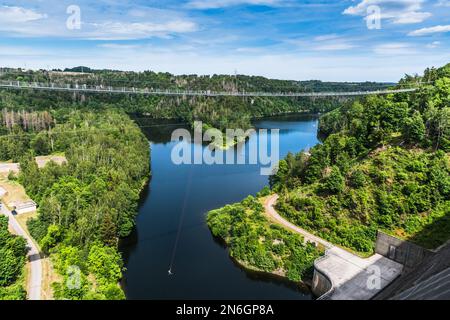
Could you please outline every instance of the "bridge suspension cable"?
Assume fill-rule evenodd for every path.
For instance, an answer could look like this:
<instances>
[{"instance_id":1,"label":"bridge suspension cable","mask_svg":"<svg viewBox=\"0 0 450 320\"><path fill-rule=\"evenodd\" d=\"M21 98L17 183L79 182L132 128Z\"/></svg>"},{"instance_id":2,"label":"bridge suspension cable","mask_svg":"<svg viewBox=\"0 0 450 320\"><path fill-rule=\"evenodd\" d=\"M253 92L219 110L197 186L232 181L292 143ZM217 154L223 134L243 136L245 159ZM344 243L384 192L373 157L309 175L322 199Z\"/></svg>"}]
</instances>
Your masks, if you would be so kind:
<instances>
[{"instance_id":1,"label":"bridge suspension cable","mask_svg":"<svg viewBox=\"0 0 450 320\"><path fill-rule=\"evenodd\" d=\"M223 96L246 97L335 97L354 96L377 95L382 95L396 93L405 93L417 91L419 88L411 88L386 90L340 92L336 91L322 92L247 92L243 91L239 92L227 91L220 92L208 90L192 90L141 88L131 87L116 87L100 85L74 84L28 82L20 81L1 80L0 83L0 88L26 90L24 89L70 92L101 93L120 94L160 95L163 96L197 96L218 97Z\"/></svg>"}]
</instances>

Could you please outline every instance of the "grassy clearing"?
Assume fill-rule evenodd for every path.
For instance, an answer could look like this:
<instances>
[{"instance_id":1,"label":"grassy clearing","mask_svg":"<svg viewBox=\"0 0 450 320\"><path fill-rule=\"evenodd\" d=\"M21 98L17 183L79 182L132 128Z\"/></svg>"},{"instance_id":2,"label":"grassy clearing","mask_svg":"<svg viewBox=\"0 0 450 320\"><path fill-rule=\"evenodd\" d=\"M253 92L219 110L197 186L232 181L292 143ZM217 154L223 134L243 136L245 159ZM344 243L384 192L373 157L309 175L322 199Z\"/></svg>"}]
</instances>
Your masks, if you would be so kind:
<instances>
[{"instance_id":1,"label":"grassy clearing","mask_svg":"<svg viewBox=\"0 0 450 320\"><path fill-rule=\"evenodd\" d=\"M31 200L27 195L24 188L18 183L14 181L11 181L4 177L0 177L0 187L4 188L8 193L4 196L2 197L2 201L8 206L9 203L17 201L21 202Z\"/></svg>"},{"instance_id":2,"label":"grassy clearing","mask_svg":"<svg viewBox=\"0 0 450 320\"><path fill-rule=\"evenodd\" d=\"M35 158L39 168L41 168L45 167L45 165L51 161L55 162L56 164L61 165L68 162L67 161L67 160L63 153L59 154L57 154L46 156L39 156Z\"/></svg>"}]
</instances>

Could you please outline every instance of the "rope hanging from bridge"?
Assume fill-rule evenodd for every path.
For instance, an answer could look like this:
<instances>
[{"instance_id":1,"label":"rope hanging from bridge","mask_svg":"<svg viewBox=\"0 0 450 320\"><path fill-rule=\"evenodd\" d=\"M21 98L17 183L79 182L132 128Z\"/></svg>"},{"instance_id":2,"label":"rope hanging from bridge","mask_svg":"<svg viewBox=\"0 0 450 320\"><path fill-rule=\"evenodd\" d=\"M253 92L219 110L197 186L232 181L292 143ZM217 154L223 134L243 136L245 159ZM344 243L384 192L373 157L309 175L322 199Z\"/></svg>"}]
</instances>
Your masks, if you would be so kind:
<instances>
[{"instance_id":1,"label":"rope hanging from bridge","mask_svg":"<svg viewBox=\"0 0 450 320\"><path fill-rule=\"evenodd\" d=\"M405 93L417 91L419 88L412 88L385 90L337 92L338 91L320 92L248 92L243 91L239 92L227 91L218 92L209 90L190 90L168 89L139 88L133 87L117 87L98 85L95 86L83 84L42 83L34 82L12 81L3 81L0 81L0 88L26 90L24 89L70 92L101 93L153 95L172 96L198 96L217 97L224 96L247 97L337 97L354 96L377 95L381 95L397 93Z\"/></svg>"},{"instance_id":2,"label":"rope hanging from bridge","mask_svg":"<svg viewBox=\"0 0 450 320\"><path fill-rule=\"evenodd\" d=\"M188 177L186 187L185 193L179 220L177 232L173 249L170 263L168 273L169 277L173 275L173 269L174 265L180 237L188 204L188 200L190 195L190 191L192 183L193 170L194 170L193 166L191 165L189 169Z\"/></svg>"}]
</instances>

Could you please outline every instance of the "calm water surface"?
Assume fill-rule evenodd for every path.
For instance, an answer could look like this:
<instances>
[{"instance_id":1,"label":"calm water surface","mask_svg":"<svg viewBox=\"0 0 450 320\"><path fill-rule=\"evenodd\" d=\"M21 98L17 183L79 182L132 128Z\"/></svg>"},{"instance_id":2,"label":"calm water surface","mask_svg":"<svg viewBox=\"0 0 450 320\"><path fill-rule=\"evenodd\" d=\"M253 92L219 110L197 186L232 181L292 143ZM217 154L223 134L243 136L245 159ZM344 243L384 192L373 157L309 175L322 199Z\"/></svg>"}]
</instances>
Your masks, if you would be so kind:
<instances>
[{"instance_id":1,"label":"calm water surface","mask_svg":"<svg viewBox=\"0 0 450 320\"><path fill-rule=\"evenodd\" d=\"M240 201L248 195L254 195L268 184L268 177L260 175L260 165L174 165L171 160L171 151L175 143L170 142L171 133L178 126L170 125L159 125L145 130L152 147L151 161L152 179L142 195L136 231L127 239L121 245L126 267L123 284L128 299L312 299L310 293L289 282L244 271L232 261L223 245L213 238L206 224L206 214L209 210ZM289 151L294 152L317 145L317 119L313 117L289 116L256 121L255 128L280 129L280 153L283 158ZM168 269L173 261L173 276L168 277ZM257 139L256 135L249 139Z\"/></svg>"}]
</instances>

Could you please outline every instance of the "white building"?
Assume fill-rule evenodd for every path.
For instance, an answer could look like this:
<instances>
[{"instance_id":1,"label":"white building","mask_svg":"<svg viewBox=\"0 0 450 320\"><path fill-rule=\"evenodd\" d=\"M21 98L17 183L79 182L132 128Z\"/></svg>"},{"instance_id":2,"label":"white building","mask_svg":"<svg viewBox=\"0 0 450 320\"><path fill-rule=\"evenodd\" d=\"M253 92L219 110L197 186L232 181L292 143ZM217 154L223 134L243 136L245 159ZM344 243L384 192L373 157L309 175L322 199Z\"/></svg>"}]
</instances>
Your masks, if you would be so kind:
<instances>
[{"instance_id":1,"label":"white building","mask_svg":"<svg viewBox=\"0 0 450 320\"><path fill-rule=\"evenodd\" d=\"M1 187L0 188L0 198L6 195L7 195L8 191Z\"/></svg>"},{"instance_id":2,"label":"white building","mask_svg":"<svg viewBox=\"0 0 450 320\"><path fill-rule=\"evenodd\" d=\"M18 215L21 214L32 212L35 212L37 209L37 205L34 201L30 200L29 201L21 202L16 202L12 204L9 205Z\"/></svg>"}]
</instances>

